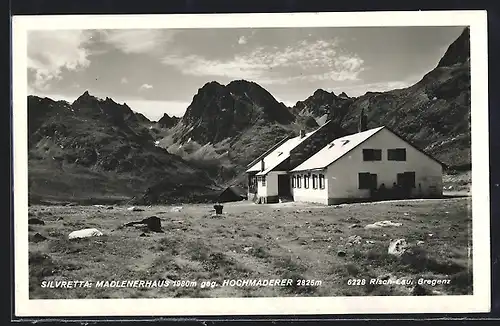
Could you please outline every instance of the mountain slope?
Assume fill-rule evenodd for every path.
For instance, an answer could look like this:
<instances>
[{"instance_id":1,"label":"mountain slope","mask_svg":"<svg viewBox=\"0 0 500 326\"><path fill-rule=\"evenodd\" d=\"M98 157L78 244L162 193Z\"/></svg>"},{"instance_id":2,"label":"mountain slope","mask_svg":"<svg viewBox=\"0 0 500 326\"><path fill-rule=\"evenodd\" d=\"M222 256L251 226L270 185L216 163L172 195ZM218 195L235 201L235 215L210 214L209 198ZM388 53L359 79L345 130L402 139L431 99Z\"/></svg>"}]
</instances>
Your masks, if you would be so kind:
<instances>
[{"instance_id":1,"label":"mountain slope","mask_svg":"<svg viewBox=\"0 0 500 326\"><path fill-rule=\"evenodd\" d=\"M193 187L200 191L210 191L214 184L205 172L193 166L179 157L168 153L165 149L155 146L153 138L147 129L139 122L135 113L126 105L118 104L108 98L104 100L97 99L86 92L70 105L66 102L56 102L47 98L28 97L29 135L29 165L30 195L33 200L47 198L82 200L97 194L104 197L108 196L129 197L145 191L157 181L169 180L171 190L180 185L184 188L178 193L189 192ZM83 179L90 179L88 187L74 182ZM78 189L79 197L67 192L70 188ZM166 191L170 190L166 183L162 183ZM85 192L81 187L87 187Z\"/></svg>"}]
</instances>

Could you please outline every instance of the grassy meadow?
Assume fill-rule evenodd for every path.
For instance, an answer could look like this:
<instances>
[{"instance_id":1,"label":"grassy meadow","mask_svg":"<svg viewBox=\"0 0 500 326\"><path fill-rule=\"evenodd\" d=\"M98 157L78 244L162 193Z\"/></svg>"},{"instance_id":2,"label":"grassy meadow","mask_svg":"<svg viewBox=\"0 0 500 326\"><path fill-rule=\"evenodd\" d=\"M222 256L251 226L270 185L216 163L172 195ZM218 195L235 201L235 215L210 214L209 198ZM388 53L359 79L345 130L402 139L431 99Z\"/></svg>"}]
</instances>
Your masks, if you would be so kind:
<instances>
[{"instance_id":1,"label":"grassy meadow","mask_svg":"<svg viewBox=\"0 0 500 326\"><path fill-rule=\"evenodd\" d=\"M449 279L449 284L423 287L423 293L439 295L472 294L471 249L471 197L430 200L412 200L327 206L292 202L276 204L260 205L245 201L225 204L223 215L214 215L212 205L185 205L178 211L172 206L158 206L142 207L143 211L129 211L127 206L29 206L29 216L44 221L44 225L29 225L29 290L31 299L94 298L228 297L311 296L358 296L413 295L417 293L415 285L371 285L369 279ZM41 287L41 281L108 281L139 280L186 281L187 286L173 286L158 288L112 288L82 287L70 289ZM221 286L222 282L231 279L294 279L292 286ZM136 227L119 228L125 223L144 218L157 215L162 221L163 233L146 232ZM412 256L404 258L389 255L387 250L391 239L404 239L414 247ZM68 240L68 233L83 228L96 228L104 234L100 237ZM397 222L403 225L371 229L363 228L368 224L383 220ZM201 288L202 281L217 282L218 286ZM313 280L309 285L295 285L298 279ZM348 280L365 279L366 284L352 285ZM47 238L39 241L37 233Z\"/></svg>"}]
</instances>

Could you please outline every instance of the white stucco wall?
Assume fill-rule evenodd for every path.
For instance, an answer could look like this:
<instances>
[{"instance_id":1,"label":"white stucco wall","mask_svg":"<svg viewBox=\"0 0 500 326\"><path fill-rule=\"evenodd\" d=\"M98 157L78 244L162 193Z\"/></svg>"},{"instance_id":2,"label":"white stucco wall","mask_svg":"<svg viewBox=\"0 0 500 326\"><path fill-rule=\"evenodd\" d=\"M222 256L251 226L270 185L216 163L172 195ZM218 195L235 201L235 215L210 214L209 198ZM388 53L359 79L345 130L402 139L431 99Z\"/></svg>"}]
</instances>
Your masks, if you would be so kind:
<instances>
[{"instance_id":1,"label":"white stucco wall","mask_svg":"<svg viewBox=\"0 0 500 326\"><path fill-rule=\"evenodd\" d=\"M308 189L304 188L304 178L302 178L301 188L293 187L291 189L294 201L307 202L324 204L328 204L328 187L327 174L324 172L313 171L315 172L311 172L311 175ZM325 184L324 189L319 189L319 174L321 173L325 175ZM318 188L316 189L313 188L313 174L318 175ZM299 175L303 175L303 173L292 173L291 177Z\"/></svg>"},{"instance_id":2,"label":"white stucco wall","mask_svg":"<svg viewBox=\"0 0 500 326\"><path fill-rule=\"evenodd\" d=\"M278 194L278 175L280 174L284 174L287 172L276 172L272 171L274 172L269 172L266 176L266 185L262 187L262 182L258 180L257 194L262 197L277 196Z\"/></svg>"},{"instance_id":3,"label":"white stucco wall","mask_svg":"<svg viewBox=\"0 0 500 326\"><path fill-rule=\"evenodd\" d=\"M333 164L328 167L327 176L328 198L364 198L369 196L369 190L362 189L358 189L358 173L365 172L377 174L377 187L384 183L387 188L391 188L393 183L397 181L397 174L405 172L415 172L415 183L416 187L412 189L412 196L418 196L419 188L420 183L423 195L442 195L442 169L441 165L402 140L387 130L383 129L365 142L348 153ZM382 149L382 161L363 161L363 156L362 152L363 148ZM394 148L406 148L406 161L388 161L387 156L387 149Z\"/></svg>"},{"instance_id":4,"label":"white stucco wall","mask_svg":"<svg viewBox=\"0 0 500 326\"><path fill-rule=\"evenodd\" d=\"M264 186L263 187L262 182L260 178L261 177L257 177L257 195L261 197L266 197L267 195L267 189L268 179L266 176L266 185Z\"/></svg>"}]
</instances>

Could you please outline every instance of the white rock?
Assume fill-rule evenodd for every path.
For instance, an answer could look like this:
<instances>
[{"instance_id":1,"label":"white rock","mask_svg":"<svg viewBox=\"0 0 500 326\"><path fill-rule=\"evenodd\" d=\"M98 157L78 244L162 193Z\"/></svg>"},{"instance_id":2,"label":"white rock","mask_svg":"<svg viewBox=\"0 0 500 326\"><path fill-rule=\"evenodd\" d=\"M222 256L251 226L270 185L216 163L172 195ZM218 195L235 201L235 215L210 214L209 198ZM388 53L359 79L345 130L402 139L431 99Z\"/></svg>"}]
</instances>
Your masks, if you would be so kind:
<instances>
[{"instance_id":1,"label":"white rock","mask_svg":"<svg viewBox=\"0 0 500 326\"><path fill-rule=\"evenodd\" d=\"M396 256L400 256L405 252L408 247L408 245L405 239L396 239L398 240L391 241L391 242L388 248L388 254Z\"/></svg>"},{"instance_id":2,"label":"white rock","mask_svg":"<svg viewBox=\"0 0 500 326\"><path fill-rule=\"evenodd\" d=\"M348 242L348 244L360 244L362 239L360 236L356 235L352 236L349 236L347 240Z\"/></svg>"},{"instance_id":3,"label":"white rock","mask_svg":"<svg viewBox=\"0 0 500 326\"><path fill-rule=\"evenodd\" d=\"M402 223L393 222L391 221L385 220L383 221L379 221L372 224L369 224L365 226L365 228L370 229L375 228L392 227L392 226L397 227L402 226Z\"/></svg>"},{"instance_id":4,"label":"white rock","mask_svg":"<svg viewBox=\"0 0 500 326\"><path fill-rule=\"evenodd\" d=\"M104 234L103 233L95 228L90 228L86 229L83 229L71 232L68 237L69 239L82 238L93 237L97 236L101 236Z\"/></svg>"},{"instance_id":5,"label":"white rock","mask_svg":"<svg viewBox=\"0 0 500 326\"><path fill-rule=\"evenodd\" d=\"M177 207L172 207L171 210L171 212L179 212L184 208L181 206L175 206Z\"/></svg>"},{"instance_id":6,"label":"white rock","mask_svg":"<svg viewBox=\"0 0 500 326\"><path fill-rule=\"evenodd\" d=\"M126 210L133 211L143 211L143 209L133 206L131 207L130 207Z\"/></svg>"}]
</instances>

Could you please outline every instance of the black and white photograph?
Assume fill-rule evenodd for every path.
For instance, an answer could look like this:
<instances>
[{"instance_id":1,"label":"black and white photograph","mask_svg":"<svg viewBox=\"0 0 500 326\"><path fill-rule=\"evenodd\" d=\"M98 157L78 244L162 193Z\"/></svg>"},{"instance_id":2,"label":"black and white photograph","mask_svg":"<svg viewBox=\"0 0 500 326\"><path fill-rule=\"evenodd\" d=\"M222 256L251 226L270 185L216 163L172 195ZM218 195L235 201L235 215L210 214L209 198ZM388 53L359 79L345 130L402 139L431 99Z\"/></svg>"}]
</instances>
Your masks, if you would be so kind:
<instances>
[{"instance_id":1,"label":"black and white photograph","mask_svg":"<svg viewBox=\"0 0 500 326\"><path fill-rule=\"evenodd\" d=\"M425 312L479 312L489 310L488 118L485 11L428 13L422 12L366 13L349 18L350 13L209 15L123 16L14 17L14 172L15 198L16 312L27 315L202 314Z\"/></svg>"}]
</instances>

